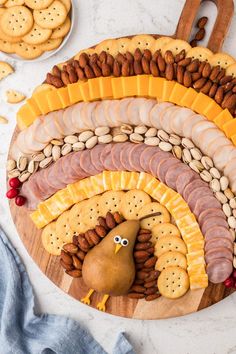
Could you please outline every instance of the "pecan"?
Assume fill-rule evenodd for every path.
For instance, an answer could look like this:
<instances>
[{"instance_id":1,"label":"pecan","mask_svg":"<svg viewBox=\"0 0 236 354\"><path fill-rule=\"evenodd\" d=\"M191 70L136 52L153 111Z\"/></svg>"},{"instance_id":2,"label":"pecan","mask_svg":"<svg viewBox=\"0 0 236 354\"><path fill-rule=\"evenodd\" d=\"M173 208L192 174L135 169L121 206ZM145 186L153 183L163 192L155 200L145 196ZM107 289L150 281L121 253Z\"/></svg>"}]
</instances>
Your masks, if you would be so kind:
<instances>
[{"instance_id":1,"label":"pecan","mask_svg":"<svg viewBox=\"0 0 236 354\"><path fill-rule=\"evenodd\" d=\"M55 66L54 64L52 71L53 76L60 78L61 78L61 71L56 64Z\"/></svg>"},{"instance_id":2,"label":"pecan","mask_svg":"<svg viewBox=\"0 0 236 354\"><path fill-rule=\"evenodd\" d=\"M137 61L141 61L142 57L142 54L139 48L136 48L134 54L134 60Z\"/></svg>"},{"instance_id":3,"label":"pecan","mask_svg":"<svg viewBox=\"0 0 236 354\"><path fill-rule=\"evenodd\" d=\"M158 67L161 72L165 72L166 65L165 61L162 56L163 55L159 55L157 58L157 63Z\"/></svg>"},{"instance_id":4,"label":"pecan","mask_svg":"<svg viewBox=\"0 0 236 354\"><path fill-rule=\"evenodd\" d=\"M80 80L85 80L85 75L83 69L79 67L76 67L76 72L79 79Z\"/></svg>"},{"instance_id":5,"label":"pecan","mask_svg":"<svg viewBox=\"0 0 236 354\"><path fill-rule=\"evenodd\" d=\"M139 243L136 243L135 248L135 250L146 250L152 246L152 243L150 242L143 242Z\"/></svg>"},{"instance_id":6,"label":"pecan","mask_svg":"<svg viewBox=\"0 0 236 354\"><path fill-rule=\"evenodd\" d=\"M191 73L186 70L184 73L183 80L183 82L184 86L188 88L189 87L191 87L192 83Z\"/></svg>"},{"instance_id":7,"label":"pecan","mask_svg":"<svg viewBox=\"0 0 236 354\"><path fill-rule=\"evenodd\" d=\"M78 250L78 253L77 251L76 255L82 262L84 260L86 253L81 250Z\"/></svg>"},{"instance_id":8,"label":"pecan","mask_svg":"<svg viewBox=\"0 0 236 354\"><path fill-rule=\"evenodd\" d=\"M60 263L62 267L68 271L75 269L74 268L72 264L68 264L66 263L61 259L60 258Z\"/></svg>"},{"instance_id":9,"label":"pecan","mask_svg":"<svg viewBox=\"0 0 236 354\"><path fill-rule=\"evenodd\" d=\"M192 46L193 48L196 47L198 43L196 39L194 39L190 41L191 48Z\"/></svg>"},{"instance_id":10,"label":"pecan","mask_svg":"<svg viewBox=\"0 0 236 354\"><path fill-rule=\"evenodd\" d=\"M211 80L208 80L205 84L200 90L201 92L207 95L209 92L212 86L212 84Z\"/></svg>"},{"instance_id":11,"label":"pecan","mask_svg":"<svg viewBox=\"0 0 236 354\"><path fill-rule=\"evenodd\" d=\"M63 250L61 250L61 254L60 256L62 260L65 264L69 264L70 266L73 262L72 261L72 257L67 253Z\"/></svg>"},{"instance_id":12,"label":"pecan","mask_svg":"<svg viewBox=\"0 0 236 354\"><path fill-rule=\"evenodd\" d=\"M106 215L106 225L111 229L113 229L116 225L116 224L115 220L113 216L109 211Z\"/></svg>"},{"instance_id":13,"label":"pecan","mask_svg":"<svg viewBox=\"0 0 236 354\"><path fill-rule=\"evenodd\" d=\"M118 213L120 212L115 212L113 215L114 218L116 223L119 224L123 222L124 221L123 217Z\"/></svg>"},{"instance_id":14,"label":"pecan","mask_svg":"<svg viewBox=\"0 0 236 354\"><path fill-rule=\"evenodd\" d=\"M149 60L145 57L143 55L143 57L141 61L143 72L146 74L150 74L150 67Z\"/></svg>"},{"instance_id":15,"label":"pecan","mask_svg":"<svg viewBox=\"0 0 236 354\"><path fill-rule=\"evenodd\" d=\"M146 296L145 299L147 301L152 301L160 297L161 296L158 292L158 294L154 294Z\"/></svg>"},{"instance_id":16,"label":"pecan","mask_svg":"<svg viewBox=\"0 0 236 354\"><path fill-rule=\"evenodd\" d=\"M154 281L148 281L150 282L145 281L144 286L146 288L151 288L157 285L155 284L157 283L156 280L152 280Z\"/></svg>"},{"instance_id":17,"label":"pecan","mask_svg":"<svg viewBox=\"0 0 236 354\"><path fill-rule=\"evenodd\" d=\"M216 102L216 103L221 104L223 100L224 91L222 87L219 87L217 90L215 95L214 98Z\"/></svg>"},{"instance_id":18,"label":"pecan","mask_svg":"<svg viewBox=\"0 0 236 354\"><path fill-rule=\"evenodd\" d=\"M194 82L198 80L200 77L201 79L201 74L198 72L194 72L196 73L192 73L191 78L192 76L192 81Z\"/></svg>"},{"instance_id":19,"label":"pecan","mask_svg":"<svg viewBox=\"0 0 236 354\"><path fill-rule=\"evenodd\" d=\"M84 69L84 72L87 79L90 79L95 77L95 75L92 69L89 65L86 65Z\"/></svg>"},{"instance_id":20,"label":"pecan","mask_svg":"<svg viewBox=\"0 0 236 354\"><path fill-rule=\"evenodd\" d=\"M105 228L107 230L109 230L109 228L106 223L106 219L100 216L99 215L98 220L99 224Z\"/></svg>"},{"instance_id":21,"label":"pecan","mask_svg":"<svg viewBox=\"0 0 236 354\"><path fill-rule=\"evenodd\" d=\"M72 277L77 278L81 277L82 275L82 271L77 269L73 270L67 270L66 273Z\"/></svg>"},{"instance_id":22,"label":"pecan","mask_svg":"<svg viewBox=\"0 0 236 354\"><path fill-rule=\"evenodd\" d=\"M135 60L133 66L135 75L139 75L143 74L143 71L142 66L140 61Z\"/></svg>"},{"instance_id":23,"label":"pecan","mask_svg":"<svg viewBox=\"0 0 236 354\"><path fill-rule=\"evenodd\" d=\"M106 228L100 225L96 225L95 230L98 235L98 236L102 238L106 236L107 232L107 230L105 229Z\"/></svg>"},{"instance_id":24,"label":"pecan","mask_svg":"<svg viewBox=\"0 0 236 354\"><path fill-rule=\"evenodd\" d=\"M131 287L131 291L133 291L139 293L144 293L145 289L146 290L143 286L139 285L134 285Z\"/></svg>"},{"instance_id":25,"label":"pecan","mask_svg":"<svg viewBox=\"0 0 236 354\"><path fill-rule=\"evenodd\" d=\"M210 77L209 75L210 80L215 81L217 77L221 70L220 66L219 65L215 67L214 67L211 72Z\"/></svg>"},{"instance_id":26,"label":"pecan","mask_svg":"<svg viewBox=\"0 0 236 354\"><path fill-rule=\"evenodd\" d=\"M119 77L121 73L121 71L120 66L117 60L114 60L113 69L113 74L115 77Z\"/></svg>"},{"instance_id":27,"label":"pecan","mask_svg":"<svg viewBox=\"0 0 236 354\"><path fill-rule=\"evenodd\" d=\"M200 79L194 82L193 84L193 88L198 89L196 90L200 90L205 84L207 80L205 79L207 78L200 78Z\"/></svg>"},{"instance_id":28,"label":"pecan","mask_svg":"<svg viewBox=\"0 0 236 354\"><path fill-rule=\"evenodd\" d=\"M209 93L208 92L209 97L213 98L215 95L218 88L218 87L217 83L214 83L211 87Z\"/></svg>"},{"instance_id":29,"label":"pecan","mask_svg":"<svg viewBox=\"0 0 236 354\"><path fill-rule=\"evenodd\" d=\"M232 80L232 76L228 75L227 75L223 77L222 77L220 81L220 85L224 85Z\"/></svg>"},{"instance_id":30,"label":"pecan","mask_svg":"<svg viewBox=\"0 0 236 354\"><path fill-rule=\"evenodd\" d=\"M82 268L82 263L75 255L71 257L73 258L73 264L75 268L81 270Z\"/></svg>"},{"instance_id":31,"label":"pecan","mask_svg":"<svg viewBox=\"0 0 236 354\"><path fill-rule=\"evenodd\" d=\"M126 60L125 56L119 52L116 56L115 59L116 59L118 63L122 65Z\"/></svg>"},{"instance_id":32,"label":"pecan","mask_svg":"<svg viewBox=\"0 0 236 354\"><path fill-rule=\"evenodd\" d=\"M145 292L144 293L145 295L149 295L156 294L158 290L159 289L155 286L153 287L151 287L147 288Z\"/></svg>"},{"instance_id":33,"label":"pecan","mask_svg":"<svg viewBox=\"0 0 236 354\"><path fill-rule=\"evenodd\" d=\"M57 77L54 77L52 74L48 73L47 76L46 82L49 84L53 85L54 87L59 88L63 87L64 85L61 79Z\"/></svg>"},{"instance_id":34,"label":"pecan","mask_svg":"<svg viewBox=\"0 0 236 354\"><path fill-rule=\"evenodd\" d=\"M205 35L206 32L204 28L200 28L198 32L195 34L195 38L194 39L198 41L204 40L202 39L206 36Z\"/></svg>"},{"instance_id":35,"label":"pecan","mask_svg":"<svg viewBox=\"0 0 236 354\"><path fill-rule=\"evenodd\" d=\"M65 244L63 247L63 249L67 252L68 252L72 254L76 254L77 250L78 252L78 247L72 243L67 243L69 244Z\"/></svg>"},{"instance_id":36,"label":"pecan","mask_svg":"<svg viewBox=\"0 0 236 354\"><path fill-rule=\"evenodd\" d=\"M230 93L230 94L226 99L225 97L222 103L222 107L223 109L228 108L226 109L231 110L235 108L236 102L236 94Z\"/></svg>"},{"instance_id":37,"label":"pecan","mask_svg":"<svg viewBox=\"0 0 236 354\"><path fill-rule=\"evenodd\" d=\"M168 49L165 53L164 57L166 64L173 64L175 60L174 61L174 57L171 51L169 50Z\"/></svg>"},{"instance_id":38,"label":"pecan","mask_svg":"<svg viewBox=\"0 0 236 354\"><path fill-rule=\"evenodd\" d=\"M191 73L198 71L199 65L199 61L198 59L194 59L189 65L187 65L186 69Z\"/></svg>"},{"instance_id":39,"label":"pecan","mask_svg":"<svg viewBox=\"0 0 236 354\"><path fill-rule=\"evenodd\" d=\"M182 51L178 53L175 57L175 62L178 63L185 58L186 53L184 49L182 50L180 50Z\"/></svg>"},{"instance_id":40,"label":"pecan","mask_svg":"<svg viewBox=\"0 0 236 354\"><path fill-rule=\"evenodd\" d=\"M70 83L69 74L65 71L63 70L61 74L61 78L64 84L65 85L69 85Z\"/></svg>"},{"instance_id":41,"label":"pecan","mask_svg":"<svg viewBox=\"0 0 236 354\"><path fill-rule=\"evenodd\" d=\"M158 257L154 256L150 258L144 263L144 267L149 268L154 266L157 260L157 258Z\"/></svg>"},{"instance_id":42,"label":"pecan","mask_svg":"<svg viewBox=\"0 0 236 354\"><path fill-rule=\"evenodd\" d=\"M149 49L145 49L143 53L143 57L145 57L149 62L152 58L152 54L150 50Z\"/></svg>"},{"instance_id":43,"label":"pecan","mask_svg":"<svg viewBox=\"0 0 236 354\"><path fill-rule=\"evenodd\" d=\"M111 70L110 66L106 63L102 63L102 74L105 78L106 77L111 75Z\"/></svg>"},{"instance_id":44,"label":"pecan","mask_svg":"<svg viewBox=\"0 0 236 354\"><path fill-rule=\"evenodd\" d=\"M199 73L203 73L202 72L206 64L206 61L204 61L200 62L200 64L198 70Z\"/></svg>"},{"instance_id":45,"label":"pecan","mask_svg":"<svg viewBox=\"0 0 236 354\"><path fill-rule=\"evenodd\" d=\"M174 75L174 68L173 64L171 64L167 63L166 66L165 75L166 79L171 81L172 79L173 81Z\"/></svg>"},{"instance_id":46,"label":"pecan","mask_svg":"<svg viewBox=\"0 0 236 354\"><path fill-rule=\"evenodd\" d=\"M211 65L208 63L206 63L202 71L202 77L206 78L210 78L209 77L211 73Z\"/></svg>"},{"instance_id":47,"label":"pecan","mask_svg":"<svg viewBox=\"0 0 236 354\"><path fill-rule=\"evenodd\" d=\"M129 298L136 299L141 299L145 297L144 294L140 293L138 293L132 292L134 293L130 293L127 295Z\"/></svg>"},{"instance_id":48,"label":"pecan","mask_svg":"<svg viewBox=\"0 0 236 354\"><path fill-rule=\"evenodd\" d=\"M177 65L177 70L176 74L177 80L178 83L183 84L184 73L185 69L183 66Z\"/></svg>"},{"instance_id":49,"label":"pecan","mask_svg":"<svg viewBox=\"0 0 236 354\"><path fill-rule=\"evenodd\" d=\"M100 242L100 238L94 229L93 230L89 230L87 231L91 240L92 240L95 245L96 245Z\"/></svg>"},{"instance_id":50,"label":"pecan","mask_svg":"<svg viewBox=\"0 0 236 354\"><path fill-rule=\"evenodd\" d=\"M196 26L201 29L202 27L203 29L208 21L208 17L204 16L200 18L199 19L197 22Z\"/></svg>"},{"instance_id":51,"label":"pecan","mask_svg":"<svg viewBox=\"0 0 236 354\"><path fill-rule=\"evenodd\" d=\"M148 277L148 273L142 271L138 271L140 272L137 272L136 277L137 275L137 279L142 280L143 280Z\"/></svg>"},{"instance_id":52,"label":"pecan","mask_svg":"<svg viewBox=\"0 0 236 354\"><path fill-rule=\"evenodd\" d=\"M152 235L150 234L140 234L142 235L138 235L137 239L139 242L143 242L146 243L147 242L151 239Z\"/></svg>"},{"instance_id":53,"label":"pecan","mask_svg":"<svg viewBox=\"0 0 236 354\"><path fill-rule=\"evenodd\" d=\"M114 63L114 59L112 55L108 53L107 55L107 59L106 63L111 67L109 68L112 68Z\"/></svg>"},{"instance_id":54,"label":"pecan","mask_svg":"<svg viewBox=\"0 0 236 354\"><path fill-rule=\"evenodd\" d=\"M178 65L183 66L185 67L191 63L192 59L188 57L186 58L185 58L178 62Z\"/></svg>"},{"instance_id":55,"label":"pecan","mask_svg":"<svg viewBox=\"0 0 236 354\"><path fill-rule=\"evenodd\" d=\"M128 61L129 60L125 60L122 65L121 70L121 72L122 76L126 77L130 75L130 65Z\"/></svg>"},{"instance_id":56,"label":"pecan","mask_svg":"<svg viewBox=\"0 0 236 354\"><path fill-rule=\"evenodd\" d=\"M99 55L99 57L98 58L101 63L105 63L107 60L107 53L104 51L102 51Z\"/></svg>"},{"instance_id":57,"label":"pecan","mask_svg":"<svg viewBox=\"0 0 236 354\"><path fill-rule=\"evenodd\" d=\"M87 54L85 53L81 53L81 55L79 57L79 64L81 68L85 68L85 67L89 61L89 58Z\"/></svg>"},{"instance_id":58,"label":"pecan","mask_svg":"<svg viewBox=\"0 0 236 354\"><path fill-rule=\"evenodd\" d=\"M102 76L102 72L100 68L97 64L98 63L95 63L91 64L93 71L96 77L98 77Z\"/></svg>"},{"instance_id":59,"label":"pecan","mask_svg":"<svg viewBox=\"0 0 236 354\"><path fill-rule=\"evenodd\" d=\"M159 75L159 70L157 64L154 60L151 60L150 65L150 69L151 73L154 77L158 77Z\"/></svg>"}]
</instances>

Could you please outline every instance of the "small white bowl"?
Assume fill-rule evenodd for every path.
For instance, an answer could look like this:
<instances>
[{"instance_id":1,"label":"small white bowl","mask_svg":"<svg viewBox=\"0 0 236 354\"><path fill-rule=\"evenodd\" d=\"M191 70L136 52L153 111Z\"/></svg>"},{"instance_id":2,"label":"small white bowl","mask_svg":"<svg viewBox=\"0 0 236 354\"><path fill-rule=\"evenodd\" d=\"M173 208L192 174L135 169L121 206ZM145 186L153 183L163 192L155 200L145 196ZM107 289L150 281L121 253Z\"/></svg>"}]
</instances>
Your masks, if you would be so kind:
<instances>
[{"instance_id":1,"label":"small white bowl","mask_svg":"<svg viewBox=\"0 0 236 354\"><path fill-rule=\"evenodd\" d=\"M31 60L29 60L22 58L15 54L9 54L2 52L0 53L7 57L21 62L40 62L45 60L49 58L53 55L54 55L62 49L69 39L70 36L73 30L75 22L75 1L77 0L71 0L71 7L70 12L71 26L70 30L66 36L64 38L60 46L56 49L51 51L45 52L39 57Z\"/></svg>"}]
</instances>

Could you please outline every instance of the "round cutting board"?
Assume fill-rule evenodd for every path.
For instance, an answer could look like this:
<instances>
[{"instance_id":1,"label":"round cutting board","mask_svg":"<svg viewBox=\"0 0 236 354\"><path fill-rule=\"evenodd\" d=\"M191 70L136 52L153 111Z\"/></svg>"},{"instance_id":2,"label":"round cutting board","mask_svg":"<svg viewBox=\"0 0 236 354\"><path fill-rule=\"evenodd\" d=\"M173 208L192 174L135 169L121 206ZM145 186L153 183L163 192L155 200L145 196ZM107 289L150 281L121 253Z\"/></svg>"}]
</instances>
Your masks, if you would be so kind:
<instances>
[{"instance_id":1,"label":"round cutting board","mask_svg":"<svg viewBox=\"0 0 236 354\"><path fill-rule=\"evenodd\" d=\"M190 291L184 296L176 300L169 300L162 297L150 302L143 300L134 300L127 297L110 297L107 303L107 313L128 318L145 319L160 319L180 316L199 311L220 301L235 291L234 290L225 288L223 284L209 284L208 288ZM18 232L28 252L31 256L33 261L37 264L43 273L61 289L79 301L89 291L82 279L74 279L67 275L62 268L59 262L60 257L52 256L45 251L41 242L41 230L37 230L30 218L29 213L25 207L20 208L15 205L14 201L10 201L10 208L13 220L16 226ZM208 48L215 52L220 50L229 26L233 13L233 0L214 0L218 9L218 15L212 34L209 39ZM191 31L197 12L202 1L200 0L187 0L184 7L175 33L172 37L185 40L189 40ZM94 309L103 296L96 293L95 292L92 299L91 305ZM10 151L18 133L18 129L16 129L11 142ZM224 8L224 16L221 15Z\"/></svg>"}]
</instances>

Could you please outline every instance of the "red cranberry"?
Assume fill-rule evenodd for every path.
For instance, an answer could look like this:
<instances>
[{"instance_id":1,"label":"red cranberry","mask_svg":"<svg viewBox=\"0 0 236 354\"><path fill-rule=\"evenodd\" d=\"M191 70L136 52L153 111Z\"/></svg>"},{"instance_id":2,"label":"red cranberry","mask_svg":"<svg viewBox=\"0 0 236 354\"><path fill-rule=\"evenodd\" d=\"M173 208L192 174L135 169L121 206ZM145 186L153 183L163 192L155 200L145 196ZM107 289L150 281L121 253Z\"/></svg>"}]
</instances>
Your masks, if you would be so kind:
<instances>
[{"instance_id":1,"label":"red cranberry","mask_svg":"<svg viewBox=\"0 0 236 354\"><path fill-rule=\"evenodd\" d=\"M235 282L234 282L233 278L229 277L230 278L227 278L224 282L225 287L230 288L234 287Z\"/></svg>"},{"instance_id":2,"label":"red cranberry","mask_svg":"<svg viewBox=\"0 0 236 354\"><path fill-rule=\"evenodd\" d=\"M16 177L15 178L11 178L9 181L9 186L16 189L20 187L21 185L21 184L20 180Z\"/></svg>"},{"instance_id":3,"label":"red cranberry","mask_svg":"<svg viewBox=\"0 0 236 354\"><path fill-rule=\"evenodd\" d=\"M26 198L20 195L18 195L15 199L15 204L18 206L23 206L25 204L26 200Z\"/></svg>"},{"instance_id":4,"label":"red cranberry","mask_svg":"<svg viewBox=\"0 0 236 354\"><path fill-rule=\"evenodd\" d=\"M236 279L236 269L234 269L232 274L231 275L235 281Z\"/></svg>"},{"instance_id":5,"label":"red cranberry","mask_svg":"<svg viewBox=\"0 0 236 354\"><path fill-rule=\"evenodd\" d=\"M18 193L19 193L18 189L13 188L7 191L9 192L6 193L6 197L9 199L15 199L13 198L17 197Z\"/></svg>"}]
</instances>

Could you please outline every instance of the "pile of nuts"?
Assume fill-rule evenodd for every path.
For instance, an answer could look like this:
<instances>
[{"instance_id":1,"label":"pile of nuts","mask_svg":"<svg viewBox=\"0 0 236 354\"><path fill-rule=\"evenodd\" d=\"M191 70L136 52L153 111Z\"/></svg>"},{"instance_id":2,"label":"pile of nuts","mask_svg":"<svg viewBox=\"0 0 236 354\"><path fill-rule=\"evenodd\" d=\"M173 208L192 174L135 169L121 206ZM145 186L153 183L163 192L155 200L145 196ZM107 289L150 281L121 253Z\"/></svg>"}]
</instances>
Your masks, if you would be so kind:
<instances>
[{"instance_id":1,"label":"pile of nuts","mask_svg":"<svg viewBox=\"0 0 236 354\"><path fill-rule=\"evenodd\" d=\"M183 50L175 56L168 49L163 57L160 50L152 54L150 50L146 49L142 52L138 47L133 54L127 52L124 54L119 53L114 57L110 54L104 51L99 54L93 54L89 56L84 52L80 55L79 60L72 60L64 65L62 70L54 66L52 72L47 74L46 83L50 84L58 88L81 80L85 80L102 76L114 76L114 77L150 74L156 77L163 77L169 80L174 80L186 87L192 87L198 91L203 93L214 99L223 109L227 108L233 116L236 116L236 78L225 74L225 70L219 66L212 67L207 61L200 61L186 56L185 50ZM200 28L198 38L202 35L204 28Z\"/></svg>"},{"instance_id":2,"label":"pile of nuts","mask_svg":"<svg viewBox=\"0 0 236 354\"><path fill-rule=\"evenodd\" d=\"M156 299L161 296L158 290L157 285L157 280L159 272L155 270L155 266L157 258L154 254L154 248L152 242L150 242L152 235L150 230L140 229L139 234L137 238L134 250L134 256L136 271L136 275L134 283L131 288L128 297L134 299L140 299L145 298L146 301L151 301Z\"/></svg>"},{"instance_id":3,"label":"pile of nuts","mask_svg":"<svg viewBox=\"0 0 236 354\"><path fill-rule=\"evenodd\" d=\"M206 34L205 27L208 21L208 17L204 17L206 16L199 18L199 19L196 24L197 29L198 29L194 36L195 37L191 40L190 44L192 47L196 47L198 44L198 42L203 40Z\"/></svg>"}]
</instances>

